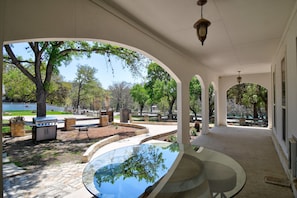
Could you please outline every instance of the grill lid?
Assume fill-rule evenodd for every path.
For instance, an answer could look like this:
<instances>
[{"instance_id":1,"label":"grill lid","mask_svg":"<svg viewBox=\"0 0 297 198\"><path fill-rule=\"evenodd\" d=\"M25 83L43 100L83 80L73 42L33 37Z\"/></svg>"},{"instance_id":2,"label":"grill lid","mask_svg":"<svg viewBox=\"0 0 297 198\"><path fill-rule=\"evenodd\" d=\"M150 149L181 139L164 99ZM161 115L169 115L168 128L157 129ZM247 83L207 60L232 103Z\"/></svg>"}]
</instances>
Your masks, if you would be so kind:
<instances>
[{"instance_id":1,"label":"grill lid","mask_svg":"<svg viewBox=\"0 0 297 198\"><path fill-rule=\"evenodd\" d=\"M33 119L33 123L38 127L43 126L47 126L56 125L57 121L57 118L55 117L34 117Z\"/></svg>"}]
</instances>

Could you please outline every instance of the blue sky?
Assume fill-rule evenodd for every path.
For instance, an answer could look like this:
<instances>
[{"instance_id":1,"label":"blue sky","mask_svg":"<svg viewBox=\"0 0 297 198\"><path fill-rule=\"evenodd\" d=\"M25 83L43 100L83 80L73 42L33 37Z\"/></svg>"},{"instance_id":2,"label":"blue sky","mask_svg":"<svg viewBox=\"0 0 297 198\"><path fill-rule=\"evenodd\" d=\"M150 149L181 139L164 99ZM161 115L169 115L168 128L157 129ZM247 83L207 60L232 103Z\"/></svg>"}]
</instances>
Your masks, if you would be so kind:
<instances>
[{"instance_id":1,"label":"blue sky","mask_svg":"<svg viewBox=\"0 0 297 198\"><path fill-rule=\"evenodd\" d=\"M139 83L143 82L143 78L141 77L133 77L131 73L128 69L123 69L122 67L122 63L119 61L113 58L113 60L111 57L111 65L107 62L104 56L100 55L92 55L92 57L90 58L74 59L69 65L60 67L60 74L65 77L63 78L67 81L71 81L75 78L78 64L79 65L88 65L97 69L95 76L100 83L101 83L103 88L107 89L109 85L112 85L113 83L125 81L133 84L135 83Z\"/></svg>"},{"instance_id":2,"label":"blue sky","mask_svg":"<svg viewBox=\"0 0 297 198\"><path fill-rule=\"evenodd\" d=\"M78 65L88 65L97 69L95 76L101 84L103 88L107 89L111 84L125 81L133 84L136 83L142 83L144 79L143 77L133 77L131 73L128 69L122 69L122 63L118 60L111 58L111 65L107 63L106 58L101 55L94 54L89 58L81 58L79 59L73 58L73 61L68 65L63 66L59 68L60 73L64 78L65 81L71 81L75 78ZM16 44L13 44L13 50L17 56L21 56L25 58L29 56L25 49L27 45L26 43L20 43ZM143 70L143 75L145 75L147 71ZM5 54L5 49L4 52Z\"/></svg>"}]
</instances>

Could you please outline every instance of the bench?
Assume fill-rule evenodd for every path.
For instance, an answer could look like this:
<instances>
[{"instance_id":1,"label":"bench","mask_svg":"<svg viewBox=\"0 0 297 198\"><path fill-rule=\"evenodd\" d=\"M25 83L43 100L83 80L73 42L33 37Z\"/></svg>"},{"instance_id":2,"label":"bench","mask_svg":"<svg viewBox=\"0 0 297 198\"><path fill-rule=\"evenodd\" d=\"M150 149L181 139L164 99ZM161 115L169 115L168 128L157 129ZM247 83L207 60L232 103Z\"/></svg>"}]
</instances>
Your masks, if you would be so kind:
<instances>
[{"instance_id":1,"label":"bench","mask_svg":"<svg viewBox=\"0 0 297 198\"><path fill-rule=\"evenodd\" d=\"M88 129L92 127L93 128L98 127L98 124L82 124L78 125L72 125L72 128L73 126L76 130L77 128L79 133L83 131L86 132L88 139L90 139L88 133Z\"/></svg>"}]
</instances>

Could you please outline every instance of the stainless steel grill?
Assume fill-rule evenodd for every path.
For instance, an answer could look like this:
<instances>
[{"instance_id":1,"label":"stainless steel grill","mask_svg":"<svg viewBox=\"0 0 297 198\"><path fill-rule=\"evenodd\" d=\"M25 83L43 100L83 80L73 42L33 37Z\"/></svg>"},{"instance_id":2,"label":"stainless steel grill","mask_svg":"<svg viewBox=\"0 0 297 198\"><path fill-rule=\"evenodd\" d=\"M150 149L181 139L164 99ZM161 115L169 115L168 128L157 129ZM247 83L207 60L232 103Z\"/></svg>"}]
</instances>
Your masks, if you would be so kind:
<instances>
[{"instance_id":1,"label":"stainless steel grill","mask_svg":"<svg viewBox=\"0 0 297 198\"><path fill-rule=\"evenodd\" d=\"M57 139L56 138L57 136L57 118L53 117L35 117L34 119L33 117L33 122L32 127L33 125L32 132L32 139L36 141Z\"/></svg>"},{"instance_id":2,"label":"stainless steel grill","mask_svg":"<svg viewBox=\"0 0 297 198\"><path fill-rule=\"evenodd\" d=\"M56 125L57 123L57 118L53 117L36 117L34 118L33 119L33 124L37 127L52 126Z\"/></svg>"}]
</instances>

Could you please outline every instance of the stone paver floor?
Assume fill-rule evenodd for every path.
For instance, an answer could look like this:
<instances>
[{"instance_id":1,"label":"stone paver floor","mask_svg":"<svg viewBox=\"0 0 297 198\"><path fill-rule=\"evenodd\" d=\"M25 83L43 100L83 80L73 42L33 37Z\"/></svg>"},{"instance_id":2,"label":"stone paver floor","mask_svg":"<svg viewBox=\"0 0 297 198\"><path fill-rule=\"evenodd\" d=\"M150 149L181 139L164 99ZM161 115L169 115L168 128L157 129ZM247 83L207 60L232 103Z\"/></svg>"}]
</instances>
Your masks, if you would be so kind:
<instances>
[{"instance_id":1,"label":"stone paver floor","mask_svg":"<svg viewBox=\"0 0 297 198\"><path fill-rule=\"evenodd\" d=\"M64 163L57 166L48 166L44 168L25 172L19 168L13 169L16 171L22 171L17 174L13 174L9 175L8 172L3 181L4 185L4 192L3 197L8 198L58 198L68 196L74 192L84 188L82 181L82 172L87 163ZM139 138L143 138L148 136L166 132L176 129L176 125L174 126L152 126L146 125L149 129L149 134L145 135L140 135ZM6 162L5 166L11 167L11 162L10 164L7 160L5 156L4 158ZM131 144L135 141L139 142L139 139L132 138ZM126 142L123 140L118 142L120 144ZM81 134L82 136L85 134ZM3 166L3 170L5 169Z\"/></svg>"},{"instance_id":2,"label":"stone paver floor","mask_svg":"<svg viewBox=\"0 0 297 198\"><path fill-rule=\"evenodd\" d=\"M6 178L4 180L4 192L3 197L12 198L21 198L38 197L54 197L56 198L63 197L83 187L81 175L84 168L86 164L78 164L66 163L59 166L51 167L47 168L43 170L37 170L33 172L28 173Z\"/></svg>"}]
</instances>

